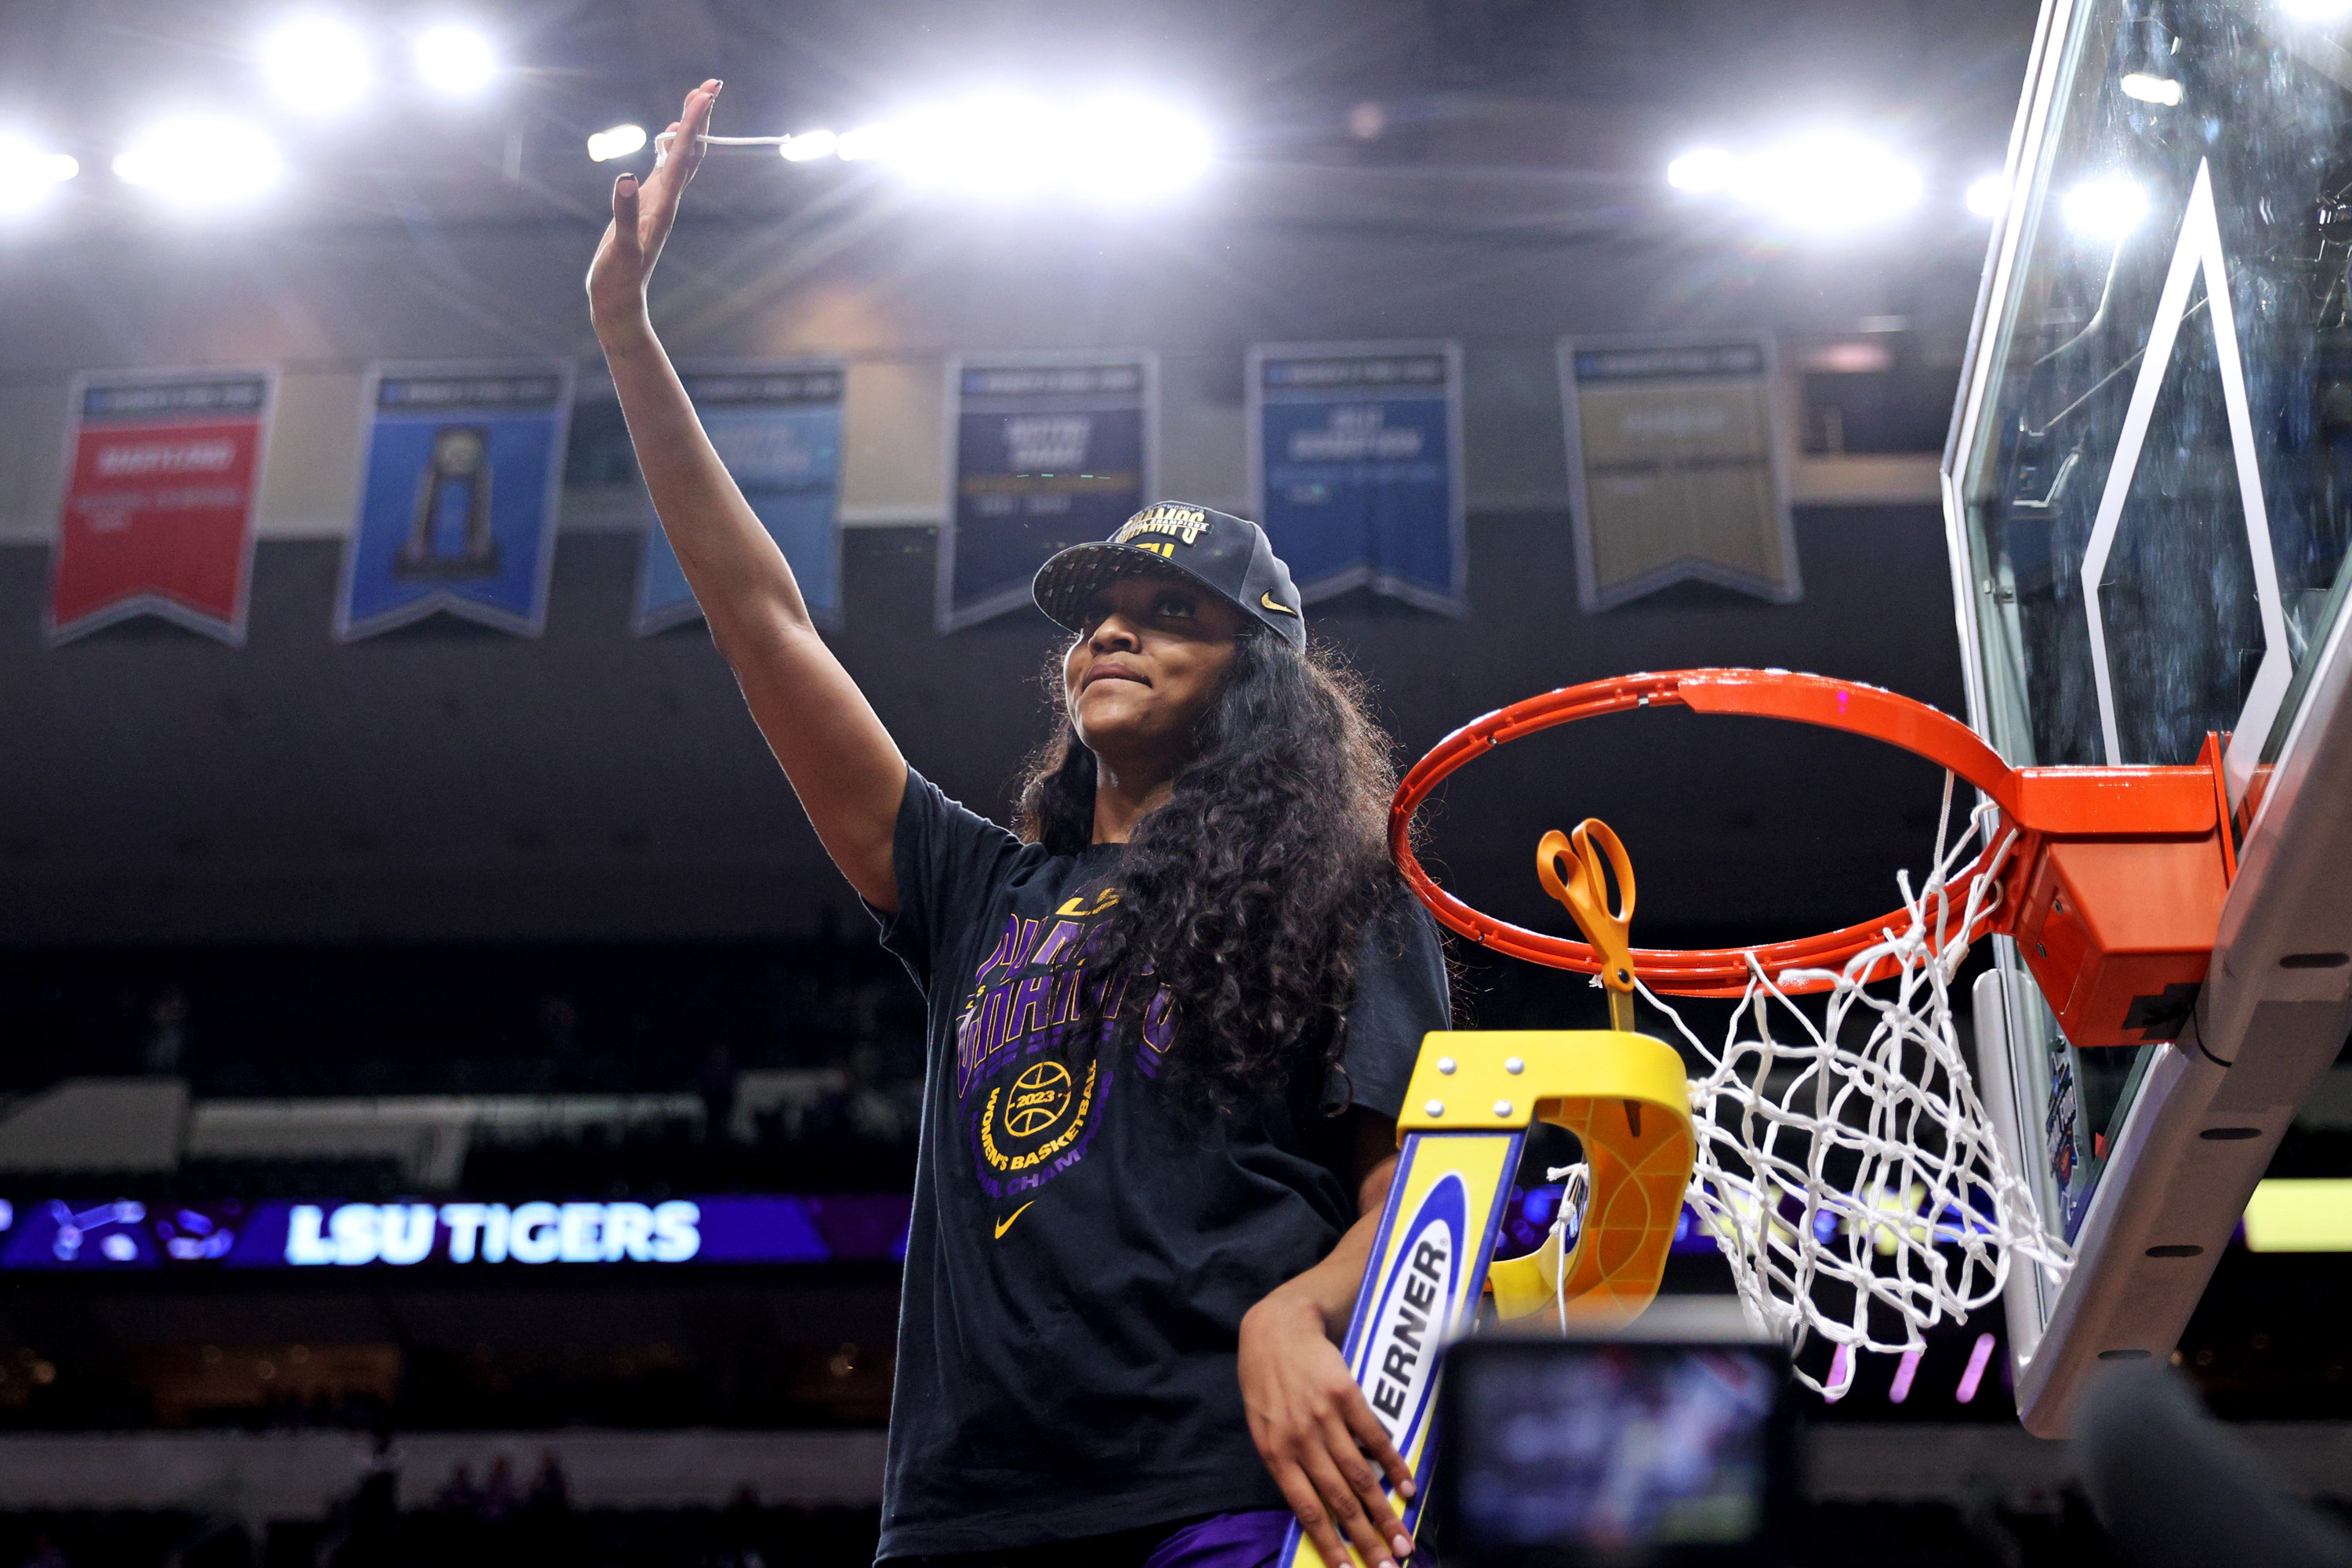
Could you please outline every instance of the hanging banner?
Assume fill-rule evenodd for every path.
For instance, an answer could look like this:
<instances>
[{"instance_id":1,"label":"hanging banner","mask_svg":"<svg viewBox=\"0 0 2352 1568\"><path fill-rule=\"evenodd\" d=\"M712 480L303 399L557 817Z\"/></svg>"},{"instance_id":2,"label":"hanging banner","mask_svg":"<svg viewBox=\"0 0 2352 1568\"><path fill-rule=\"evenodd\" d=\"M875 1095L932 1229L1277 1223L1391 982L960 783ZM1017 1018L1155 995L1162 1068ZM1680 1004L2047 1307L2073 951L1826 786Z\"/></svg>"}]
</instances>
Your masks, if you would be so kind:
<instances>
[{"instance_id":1,"label":"hanging banner","mask_svg":"<svg viewBox=\"0 0 2352 1568\"><path fill-rule=\"evenodd\" d=\"M47 632L53 644L134 616L153 615L236 646L244 642L259 479L277 376L267 369L85 374L73 386Z\"/></svg>"},{"instance_id":2,"label":"hanging banner","mask_svg":"<svg viewBox=\"0 0 2352 1568\"><path fill-rule=\"evenodd\" d=\"M937 626L942 633L1031 604L1030 581L1047 557L1068 544L1104 539L1156 494L1157 366L1153 355L1139 351L1079 354L1003 354L950 361L947 397L950 513L938 552Z\"/></svg>"},{"instance_id":3,"label":"hanging banner","mask_svg":"<svg viewBox=\"0 0 2352 1568\"><path fill-rule=\"evenodd\" d=\"M839 625L841 569L838 518L844 367L836 362L699 367L680 373L684 385L723 464L790 565L814 622L824 628ZM646 532L634 621L638 636L649 635L694 619L701 614L668 540L655 520Z\"/></svg>"},{"instance_id":4,"label":"hanging banner","mask_svg":"<svg viewBox=\"0 0 2352 1568\"><path fill-rule=\"evenodd\" d=\"M573 367L567 361L528 363L378 364L367 375L358 521L347 548L334 635L341 641L359 639L441 611L521 635L537 637L543 627L565 433L572 401Z\"/></svg>"},{"instance_id":5,"label":"hanging banner","mask_svg":"<svg viewBox=\"0 0 2352 1568\"><path fill-rule=\"evenodd\" d=\"M1601 611L1685 579L1696 579L1784 604L1802 597L1783 473L1770 339L1748 336L1702 339L1559 340L1559 351L1582 607Z\"/></svg>"},{"instance_id":6,"label":"hanging banner","mask_svg":"<svg viewBox=\"0 0 2352 1568\"><path fill-rule=\"evenodd\" d=\"M1433 342L1255 345L1248 352L1246 384L1251 487L1257 515L1308 603L1360 586L1448 615L1465 614L1466 565L1458 344Z\"/></svg>"}]
</instances>

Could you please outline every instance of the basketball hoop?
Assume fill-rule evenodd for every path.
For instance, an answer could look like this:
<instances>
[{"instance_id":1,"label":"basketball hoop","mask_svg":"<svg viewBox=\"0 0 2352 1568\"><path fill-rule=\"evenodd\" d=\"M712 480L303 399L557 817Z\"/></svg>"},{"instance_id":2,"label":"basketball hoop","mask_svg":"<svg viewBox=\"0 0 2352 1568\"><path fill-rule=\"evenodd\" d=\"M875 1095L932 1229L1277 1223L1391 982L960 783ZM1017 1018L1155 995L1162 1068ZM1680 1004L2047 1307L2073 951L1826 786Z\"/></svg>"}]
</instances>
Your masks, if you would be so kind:
<instances>
[{"instance_id":1,"label":"basketball hoop","mask_svg":"<svg viewBox=\"0 0 2352 1568\"><path fill-rule=\"evenodd\" d=\"M1720 1242L1750 1318L1796 1348L1816 1333L1850 1351L1918 1352L1928 1330L1997 1299L2017 1258L2062 1276L2072 1258L2043 1228L2033 1193L1995 1138L1954 1029L1948 988L1973 941L2011 934L2075 1046L2133 1045L2175 1037L2202 981L2234 859L2216 737L2189 767L2012 769L1957 720L1880 688L1786 671L1714 669L1631 676L1554 690L1487 715L1442 741L1404 777L1391 811L1391 847L1409 885L1445 926L1493 951L1602 978L1619 1030L1633 984L1667 1016L1705 1068L1689 1085L1696 1152L1685 1200ZM1539 877L1591 940L1580 942L1528 931L1480 913L1436 884L1412 852L1411 821L1435 785L1494 746L1580 719L1664 706L1808 723L1883 740L1946 768L1945 808L1924 886L1898 873L1903 906L1878 919L1821 935L1746 948L1686 951L1629 948L1624 933L1633 898L1630 861L1601 824L1547 837L1538 854ZM1556 1289L1565 1322L1572 1292L1559 1239L1574 1217L1565 1204L1552 1241L1530 1258L1511 1260L1513 1300L1528 1304ZM1703 1042L1660 994L1739 1000L1721 1045ZM1954 781L1966 780L1986 797L1947 844ZM1806 1383L1834 1395L1852 1383L1855 1357L1835 1357L1827 1382L1799 1369ZM1601 847L1622 896L1613 910L1601 895ZM1792 995L1830 993L1819 1020L1796 1008ZM1869 1025L1860 1044L1846 1040L1848 1020Z\"/></svg>"},{"instance_id":2,"label":"basketball hoop","mask_svg":"<svg viewBox=\"0 0 2352 1568\"><path fill-rule=\"evenodd\" d=\"M1404 777L1391 809L1391 847L1409 885L1444 926L1494 951L1554 967L1598 974L1602 963L1588 942L1535 932L1482 914L1441 887L1422 867L1410 839L1413 813L1443 780L1497 746L1562 724L1619 712L1678 706L1704 714L1764 717L1824 727L1885 742L1931 760L1982 792L2000 816L1979 854L1951 878L1946 901L1972 911L1956 934L1963 947L1987 933L2013 935L2075 1046L2137 1045L2174 1037L2206 973L2221 899L2236 869L2215 739L2194 766L2011 768L1966 726L1929 706L1870 685L1780 670L1705 669L1621 677L1554 690L1488 714L1440 741ZM1758 973L1797 994L1831 989L1843 966L1909 921L1901 910L1818 936L1726 950L1631 950L1634 973L1650 990L1677 996L1742 997ZM1894 975L1901 960L1890 952L1875 958L1863 984ZM1989 878L1991 896L1978 897L1978 883Z\"/></svg>"}]
</instances>

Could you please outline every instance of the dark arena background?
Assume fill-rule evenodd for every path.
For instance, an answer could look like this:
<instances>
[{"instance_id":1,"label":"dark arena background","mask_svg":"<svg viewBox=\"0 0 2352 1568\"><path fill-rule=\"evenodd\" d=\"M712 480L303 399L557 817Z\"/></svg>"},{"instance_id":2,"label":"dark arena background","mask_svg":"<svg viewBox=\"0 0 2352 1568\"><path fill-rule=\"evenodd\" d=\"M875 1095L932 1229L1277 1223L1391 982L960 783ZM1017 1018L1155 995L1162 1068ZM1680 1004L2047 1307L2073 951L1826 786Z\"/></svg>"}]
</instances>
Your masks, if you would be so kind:
<instances>
[{"instance_id":1,"label":"dark arena background","mask_svg":"<svg viewBox=\"0 0 2352 1568\"><path fill-rule=\"evenodd\" d=\"M1302 571L1310 628L1367 679L1403 763L1473 717L1552 687L1638 670L1731 665L1824 671L1966 712L1939 473L2037 14L2030 0L1267 0L1263 5L607 0L349 7L11 0L0 5L0 1564L861 1564L872 1559L924 1058L922 1000L818 845L657 541L580 287L618 170L643 171L686 89L724 76L717 133L798 138L705 164L653 288L655 323L741 437L835 650L923 773L1001 820L1025 756L1046 737L1055 628L1016 592L1043 553L1164 495L1260 518ZM1544 829L1607 817L1641 869L1640 943L1705 946L1795 936L1885 910L1933 846L1941 775L1906 753L1822 731L1662 712L1559 731L1482 762L1426 813L1426 861L1481 909L1563 932L1528 854ZM1808 1482L1828 1561L2007 1567L2108 1560L2068 1447L2019 1430L1998 1307L1805 1405ZM2344 1252L2257 1253L2233 1242L2174 1360L2295 1492L2352 1499ZM1454 942L1457 1018L1485 1028L1599 1027L1600 990ZM2338 1068L2305 1108L2272 1175L2352 1175L2352 1077ZM1591 434L1619 349L1669 380L1620 450ZM421 490L400 440L450 385L482 471L439 430ZM1540 1140L1514 1194L1509 1246L1533 1246L1558 1201ZM1676 1247L1669 1291L1727 1295L1731 1275L1704 1234ZM1323 502L1385 484L1380 525L1349 535ZM89 457L94 437L156 430L148 468ZM1051 129L1073 104L1117 133L1079 157ZM1677 425L1670 376L1709 382L1713 424ZM481 487L480 518L444 526L442 485ZM1771 156L1780 182L1720 178L1722 161Z\"/></svg>"}]
</instances>

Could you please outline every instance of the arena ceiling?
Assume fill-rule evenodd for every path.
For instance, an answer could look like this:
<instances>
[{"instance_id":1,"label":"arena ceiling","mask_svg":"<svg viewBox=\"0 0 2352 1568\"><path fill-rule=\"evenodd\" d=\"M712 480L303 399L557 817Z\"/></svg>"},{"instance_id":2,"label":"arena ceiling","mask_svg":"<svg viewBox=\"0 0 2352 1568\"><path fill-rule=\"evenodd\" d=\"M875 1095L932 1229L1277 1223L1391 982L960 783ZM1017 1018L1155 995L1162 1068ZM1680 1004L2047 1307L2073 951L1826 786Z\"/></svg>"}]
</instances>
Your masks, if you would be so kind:
<instances>
[{"instance_id":1,"label":"arena ceiling","mask_svg":"<svg viewBox=\"0 0 2352 1568\"><path fill-rule=\"evenodd\" d=\"M2013 109L2034 8L2025 0L1969 5L1832 0L1096 0L950 5L942 0L588 0L372 6L348 13L392 52L427 22L459 16L493 40L502 68L493 89L464 104L425 100L385 69L368 102L331 122L273 112L256 69L257 41L300 6L124 0L10 0L0 7L0 126L70 153L85 171L42 231L105 234L153 220L144 203L106 174L114 153L158 113L188 108L249 114L268 125L285 153L287 184L248 221L310 226L593 221L612 172L585 156L588 134L615 123L665 124L684 89L711 74L728 79L720 131L774 133L839 124L980 85L1016 83L1050 95L1112 82L1193 104L1215 135L1222 178L1207 216L1309 223L1430 224L1556 235L1637 218L1662 199L1664 162L1694 138L1736 139L1826 116L1874 127L1937 172L1996 164ZM753 217L894 194L871 166L733 160L709 176L705 204Z\"/></svg>"}]
</instances>

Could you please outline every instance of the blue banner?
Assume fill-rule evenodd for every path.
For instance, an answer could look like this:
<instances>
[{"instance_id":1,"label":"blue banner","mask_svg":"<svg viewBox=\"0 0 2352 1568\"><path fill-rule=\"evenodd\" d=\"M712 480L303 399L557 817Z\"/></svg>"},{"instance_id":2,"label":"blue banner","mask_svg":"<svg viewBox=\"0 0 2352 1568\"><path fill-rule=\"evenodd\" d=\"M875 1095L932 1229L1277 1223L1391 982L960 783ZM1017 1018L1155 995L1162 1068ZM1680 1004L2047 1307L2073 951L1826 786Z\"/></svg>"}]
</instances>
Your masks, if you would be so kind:
<instances>
[{"instance_id":1,"label":"blue banner","mask_svg":"<svg viewBox=\"0 0 2352 1568\"><path fill-rule=\"evenodd\" d=\"M565 430L572 402L573 371L569 361L525 364L378 364L369 374L358 520L347 550L334 633L341 641L360 638L443 611L521 635L537 636L543 629Z\"/></svg>"},{"instance_id":2,"label":"blue banner","mask_svg":"<svg viewBox=\"0 0 2352 1568\"><path fill-rule=\"evenodd\" d=\"M1252 488L1257 516L1308 603L1361 586L1436 612L1466 613L1464 485L1461 458L1460 353L1451 342L1255 345L1249 352L1247 382Z\"/></svg>"},{"instance_id":3,"label":"blue banner","mask_svg":"<svg viewBox=\"0 0 2352 1568\"><path fill-rule=\"evenodd\" d=\"M841 569L838 517L844 368L830 362L700 368L682 374L683 384L722 462L789 563L814 619L821 627L839 625ZM638 636L649 635L696 618L700 613L675 552L656 521L646 532L634 621Z\"/></svg>"},{"instance_id":4,"label":"blue banner","mask_svg":"<svg viewBox=\"0 0 2352 1568\"><path fill-rule=\"evenodd\" d=\"M1067 544L1104 539L1154 495L1156 485L1156 363L1149 353L1127 353L1089 355L1009 355L950 362L949 369L949 443L952 458L950 517L940 546L936 620L941 633L954 630L1031 603L1030 582L1046 558Z\"/></svg>"}]
</instances>

